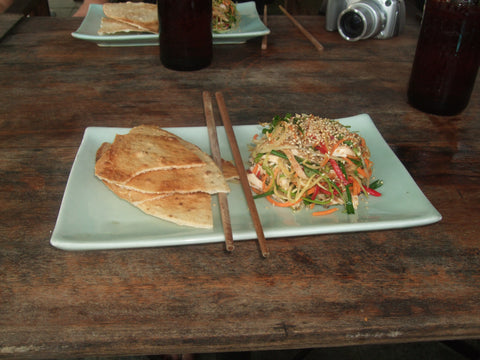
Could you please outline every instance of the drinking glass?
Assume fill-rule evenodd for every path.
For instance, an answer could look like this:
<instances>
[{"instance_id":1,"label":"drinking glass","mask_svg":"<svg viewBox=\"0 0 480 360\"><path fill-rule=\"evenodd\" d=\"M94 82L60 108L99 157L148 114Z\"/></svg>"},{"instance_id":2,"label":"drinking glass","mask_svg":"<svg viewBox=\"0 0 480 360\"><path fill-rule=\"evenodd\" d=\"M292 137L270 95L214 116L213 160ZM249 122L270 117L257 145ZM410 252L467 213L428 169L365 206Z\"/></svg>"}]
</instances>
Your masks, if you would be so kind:
<instances>
[{"instance_id":1,"label":"drinking glass","mask_svg":"<svg viewBox=\"0 0 480 360\"><path fill-rule=\"evenodd\" d=\"M418 41L408 89L408 101L414 107L425 112L440 115L455 115L461 113L467 106L475 83L480 61L480 0L426 0L420 34Z\"/></svg>"}]
</instances>

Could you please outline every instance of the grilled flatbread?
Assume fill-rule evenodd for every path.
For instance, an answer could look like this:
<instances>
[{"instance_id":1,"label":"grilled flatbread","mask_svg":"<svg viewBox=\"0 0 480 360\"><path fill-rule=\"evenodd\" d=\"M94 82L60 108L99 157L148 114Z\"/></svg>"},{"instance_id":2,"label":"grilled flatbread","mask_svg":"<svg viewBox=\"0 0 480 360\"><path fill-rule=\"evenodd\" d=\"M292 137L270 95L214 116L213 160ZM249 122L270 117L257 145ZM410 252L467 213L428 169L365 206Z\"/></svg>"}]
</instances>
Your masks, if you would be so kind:
<instances>
[{"instance_id":1,"label":"grilled flatbread","mask_svg":"<svg viewBox=\"0 0 480 360\"><path fill-rule=\"evenodd\" d=\"M134 177L140 174L149 171L177 168L198 167L206 164L197 154L188 150L179 140L174 134L162 136L130 133L125 135L116 135L115 140L96 163L95 170L95 175L105 181L120 184L124 184Z\"/></svg>"},{"instance_id":2,"label":"grilled flatbread","mask_svg":"<svg viewBox=\"0 0 480 360\"><path fill-rule=\"evenodd\" d=\"M125 23L147 32L158 33L159 23L158 21L157 6L153 4L138 2L128 2L124 3L107 3L102 6L106 17Z\"/></svg>"},{"instance_id":3,"label":"grilled flatbread","mask_svg":"<svg viewBox=\"0 0 480 360\"><path fill-rule=\"evenodd\" d=\"M178 193L160 194L150 194L124 189L116 185L104 182L113 192L121 198L129 202L147 214L154 216L161 219L175 223L179 225L183 225L201 228L213 228L213 217L211 207L211 197L208 193L199 192L184 194Z\"/></svg>"},{"instance_id":4,"label":"grilled flatbread","mask_svg":"<svg viewBox=\"0 0 480 360\"><path fill-rule=\"evenodd\" d=\"M239 179L239 175L236 167L232 162L222 159L222 169L223 175L226 181L237 180Z\"/></svg>"},{"instance_id":5,"label":"grilled flatbread","mask_svg":"<svg viewBox=\"0 0 480 360\"><path fill-rule=\"evenodd\" d=\"M177 224L201 228L213 228L213 217L211 209L211 196L205 193L200 192L189 194L179 194L175 193L171 195L157 199L149 200L134 205L146 213L154 216Z\"/></svg>"},{"instance_id":6,"label":"grilled flatbread","mask_svg":"<svg viewBox=\"0 0 480 360\"><path fill-rule=\"evenodd\" d=\"M138 175L134 177L122 186L123 188L147 193L155 193L160 194L177 192L178 193L190 193L200 191L210 194L221 192L229 192L228 186L220 170L213 164L198 167L182 169L184 168L153 171L149 171Z\"/></svg>"},{"instance_id":7,"label":"grilled flatbread","mask_svg":"<svg viewBox=\"0 0 480 360\"><path fill-rule=\"evenodd\" d=\"M116 184L110 183L104 181L104 184L113 192L119 197L133 204L144 202L144 201L156 199L170 195L173 193L166 193L160 194L139 192L141 191L130 190Z\"/></svg>"},{"instance_id":8,"label":"grilled flatbread","mask_svg":"<svg viewBox=\"0 0 480 360\"><path fill-rule=\"evenodd\" d=\"M110 147L111 145L111 143L105 142L101 144L101 145L98 149L96 153L95 163L96 162L97 162Z\"/></svg>"}]
</instances>

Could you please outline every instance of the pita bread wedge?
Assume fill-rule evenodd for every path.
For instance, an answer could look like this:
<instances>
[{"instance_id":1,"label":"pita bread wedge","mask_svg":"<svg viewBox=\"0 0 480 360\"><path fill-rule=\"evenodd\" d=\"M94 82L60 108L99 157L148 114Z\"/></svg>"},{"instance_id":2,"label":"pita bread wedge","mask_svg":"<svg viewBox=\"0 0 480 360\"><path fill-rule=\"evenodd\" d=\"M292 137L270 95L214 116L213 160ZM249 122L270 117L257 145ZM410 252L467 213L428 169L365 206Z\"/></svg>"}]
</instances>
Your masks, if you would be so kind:
<instances>
[{"instance_id":1,"label":"pita bread wedge","mask_svg":"<svg viewBox=\"0 0 480 360\"><path fill-rule=\"evenodd\" d=\"M140 126L133 127L130 131L131 134L155 135L159 136L163 136L167 135L177 137L177 136L172 133L168 132L168 131L153 125L138 125Z\"/></svg>"},{"instance_id":2,"label":"pita bread wedge","mask_svg":"<svg viewBox=\"0 0 480 360\"><path fill-rule=\"evenodd\" d=\"M239 180L239 175L236 167L232 162L222 159L222 169L223 175L226 181Z\"/></svg>"},{"instance_id":3,"label":"pita bread wedge","mask_svg":"<svg viewBox=\"0 0 480 360\"><path fill-rule=\"evenodd\" d=\"M110 148L111 144L107 142L103 142L100 147L97 149L95 161L96 162L101 158L106 151Z\"/></svg>"},{"instance_id":4,"label":"pita bread wedge","mask_svg":"<svg viewBox=\"0 0 480 360\"><path fill-rule=\"evenodd\" d=\"M196 146L183 140L184 139L178 138L182 145L183 145L199 157L206 164L200 167L180 168L174 168L166 170L148 171L140 174L134 177L121 186L127 189L148 193L155 193L160 194L176 192L180 193L205 192L211 194L221 192L226 193L230 191L223 174L210 157ZM166 133L171 134L163 130L157 128L152 131L160 136ZM136 134L146 130L146 128L134 128L132 133Z\"/></svg>"},{"instance_id":5,"label":"pita bread wedge","mask_svg":"<svg viewBox=\"0 0 480 360\"><path fill-rule=\"evenodd\" d=\"M148 193L156 193L158 194L175 192L180 193L188 193L201 191L211 194L221 192L225 193L229 192L229 188L220 170L214 165L210 164L202 167L188 168L175 168L167 170L149 171L138 175L134 177L126 183L121 186L126 189Z\"/></svg>"},{"instance_id":6,"label":"pita bread wedge","mask_svg":"<svg viewBox=\"0 0 480 360\"><path fill-rule=\"evenodd\" d=\"M198 155L188 150L179 140L177 136L159 136L130 133L125 135L116 135L115 140L99 159L96 163L95 168L95 175L105 181L120 184L124 184L135 176L144 172L156 170L187 167L198 167L206 164Z\"/></svg>"},{"instance_id":7,"label":"pita bread wedge","mask_svg":"<svg viewBox=\"0 0 480 360\"><path fill-rule=\"evenodd\" d=\"M106 17L102 17L99 30L97 31L98 35L109 35L122 33L139 32L145 32L146 30L133 25L128 24L117 20Z\"/></svg>"},{"instance_id":8,"label":"pita bread wedge","mask_svg":"<svg viewBox=\"0 0 480 360\"><path fill-rule=\"evenodd\" d=\"M149 200L157 199L171 194L173 193L165 193L161 194L151 193L146 193L133 190L130 190L115 184L106 182L104 180L104 184L113 192L119 197L133 204L140 203Z\"/></svg>"},{"instance_id":9,"label":"pita bread wedge","mask_svg":"<svg viewBox=\"0 0 480 360\"><path fill-rule=\"evenodd\" d=\"M213 228L213 218L211 208L211 196L201 192L189 194L174 194L157 199L149 200L134 205L146 213L165 220L172 222L176 224L209 229Z\"/></svg>"},{"instance_id":10,"label":"pita bread wedge","mask_svg":"<svg viewBox=\"0 0 480 360\"><path fill-rule=\"evenodd\" d=\"M208 155L195 145L167 131L155 126L143 125L131 129L130 134L139 135L151 134L157 136L167 136L176 137L180 144L199 157L206 165L202 167L188 168L173 168L168 171L150 171L137 175L121 186L131 190L149 193L168 193L172 192L187 193L200 191L212 194L220 192L229 192L230 190L222 173L209 155Z\"/></svg>"},{"instance_id":11,"label":"pita bread wedge","mask_svg":"<svg viewBox=\"0 0 480 360\"><path fill-rule=\"evenodd\" d=\"M148 32L154 33L158 33L159 24L158 21L157 6L153 4L138 2L128 2L124 3L107 3L102 6L106 17L128 24Z\"/></svg>"}]
</instances>

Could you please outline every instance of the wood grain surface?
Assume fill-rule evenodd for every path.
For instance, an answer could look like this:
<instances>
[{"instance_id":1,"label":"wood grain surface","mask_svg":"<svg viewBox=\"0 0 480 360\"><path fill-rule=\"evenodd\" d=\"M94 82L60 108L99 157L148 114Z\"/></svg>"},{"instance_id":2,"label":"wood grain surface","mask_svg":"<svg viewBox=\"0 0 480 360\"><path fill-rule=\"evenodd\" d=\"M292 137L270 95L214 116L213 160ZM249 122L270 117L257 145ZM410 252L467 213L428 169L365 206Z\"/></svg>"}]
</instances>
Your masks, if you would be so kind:
<instances>
[{"instance_id":1,"label":"wood grain surface","mask_svg":"<svg viewBox=\"0 0 480 360\"><path fill-rule=\"evenodd\" d=\"M320 54L285 16L269 16L268 49L261 51L261 37L240 45L215 46L213 63L209 68L195 72L174 72L161 67L157 47L103 48L69 35L80 25L80 19L28 18L18 24L0 42L0 358L40 358L278 349L469 338L480 338L480 240L478 236L480 201L479 169L480 90L477 83L470 105L462 115L447 118L428 115L415 110L406 103L406 90L420 24L411 15L404 35L388 40L369 40L351 43L325 31L323 16L296 16L297 20L325 46ZM255 240L237 242L234 253L225 253L223 243L130 250L71 252L55 249L49 243L69 173L86 126L130 127L141 124L156 124L162 127L204 125L202 91L223 92L233 125L269 121L275 114L306 112L333 118L369 113L381 133L443 218L441 222L428 226L394 230L269 239L270 257L262 259Z\"/></svg>"}]
</instances>

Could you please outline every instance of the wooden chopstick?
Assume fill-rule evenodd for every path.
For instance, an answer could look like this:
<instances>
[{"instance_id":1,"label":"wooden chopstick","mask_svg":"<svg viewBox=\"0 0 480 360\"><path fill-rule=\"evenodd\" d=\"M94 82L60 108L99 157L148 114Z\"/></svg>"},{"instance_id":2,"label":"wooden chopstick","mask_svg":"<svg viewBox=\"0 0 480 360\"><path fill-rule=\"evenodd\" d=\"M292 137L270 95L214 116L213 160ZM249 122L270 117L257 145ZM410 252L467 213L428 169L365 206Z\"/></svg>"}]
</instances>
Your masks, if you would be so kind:
<instances>
[{"instance_id":1,"label":"wooden chopstick","mask_svg":"<svg viewBox=\"0 0 480 360\"><path fill-rule=\"evenodd\" d=\"M262 41L261 48L262 50L266 50L267 48L267 36L269 35L264 35ZM267 21L268 23L267 16L267 6L265 3L264 8L263 21L265 26L267 26Z\"/></svg>"},{"instance_id":2,"label":"wooden chopstick","mask_svg":"<svg viewBox=\"0 0 480 360\"><path fill-rule=\"evenodd\" d=\"M317 49L320 52L324 50L324 48L322 44L309 32L290 14L288 12L282 5L279 5L280 10L289 18L292 22L304 35Z\"/></svg>"},{"instance_id":3,"label":"wooden chopstick","mask_svg":"<svg viewBox=\"0 0 480 360\"><path fill-rule=\"evenodd\" d=\"M257 210L251 191L246 172L243 166L243 162L233 128L231 124L229 116L222 93L217 91L215 94L222 121L228 138L233 155L238 174L239 174L240 180L247 202L255 229L256 231L258 242L262 256L266 258L270 254L267 246L265 237L260 219Z\"/></svg>"},{"instance_id":4,"label":"wooden chopstick","mask_svg":"<svg viewBox=\"0 0 480 360\"><path fill-rule=\"evenodd\" d=\"M218 140L215 121L213 113L212 99L211 95L208 91L204 91L203 94L204 111L206 120L212 155L214 161L222 171L222 160ZM229 211L228 205L227 194L225 193L218 193L219 204L220 208L220 213L224 232L226 249L228 252L232 252L234 249L233 236Z\"/></svg>"}]
</instances>

